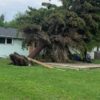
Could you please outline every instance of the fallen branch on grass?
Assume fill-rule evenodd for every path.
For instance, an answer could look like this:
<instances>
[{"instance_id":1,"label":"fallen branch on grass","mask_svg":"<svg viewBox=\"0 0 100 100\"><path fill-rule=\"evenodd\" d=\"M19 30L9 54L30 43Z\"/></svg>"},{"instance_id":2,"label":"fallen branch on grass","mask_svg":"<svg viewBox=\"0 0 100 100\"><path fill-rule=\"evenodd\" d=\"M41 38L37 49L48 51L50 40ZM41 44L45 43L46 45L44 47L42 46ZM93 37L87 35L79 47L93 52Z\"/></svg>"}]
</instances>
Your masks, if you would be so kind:
<instances>
[{"instance_id":1,"label":"fallen branch on grass","mask_svg":"<svg viewBox=\"0 0 100 100\"><path fill-rule=\"evenodd\" d=\"M31 58L28 58L29 61L36 63L43 66L47 68L53 68L53 67L49 65L39 61Z\"/></svg>"}]
</instances>

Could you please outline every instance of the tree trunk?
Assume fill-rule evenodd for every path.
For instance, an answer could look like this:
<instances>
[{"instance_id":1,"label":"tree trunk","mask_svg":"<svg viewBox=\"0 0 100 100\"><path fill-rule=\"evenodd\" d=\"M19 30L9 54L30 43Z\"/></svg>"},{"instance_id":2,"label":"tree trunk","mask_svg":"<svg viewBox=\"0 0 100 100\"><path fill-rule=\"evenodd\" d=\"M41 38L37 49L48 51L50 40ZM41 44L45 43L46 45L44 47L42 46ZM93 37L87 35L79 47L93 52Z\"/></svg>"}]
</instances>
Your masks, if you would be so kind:
<instances>
[{"instance_id":1,"label":"tree trunk","mask_svg":"<svg viewBox=\"0 0 100 100\"><path fill-rule=\"evenodd\" d=\"M51 54L52 52L52 57L53 61L62 63L62 62L66 63L64 62L69 62L70 61L69 58L70 53L68 49L69 48L65 48L60 46L54 45L53 49L52 47L52 51Z\"/></svg>"},{"instance_id":2,"label":"tree trunk","mask_svg":"<svg viewBox=\"0 0 100 100\"><path fill-rule=\"evenodd\" d=\"M97 53L99 50L99 46L97 46Z\"/></svg>"},{"instance_id":3,"label":"tree trunk","mask_svg":"<svg viewBox=\"0 0 100 100\"><path fill-rule=\"evenodd\" d=\"M29 56L27 57L31 58L35 58L41 51L44 47L44 44L42 44L38 46L29 54Z\"/></svg>"},{"instance_id":4,"label":"tree trunk","mask_svg":"<svg viewBox=\"0 0 100 100\"><path fill-rule=\"evenodd\" d=\"M87 49L85 49L83 57L83 61L86 62L87 56L86 58L87 54Z\"/></svg>"}]
</instances>

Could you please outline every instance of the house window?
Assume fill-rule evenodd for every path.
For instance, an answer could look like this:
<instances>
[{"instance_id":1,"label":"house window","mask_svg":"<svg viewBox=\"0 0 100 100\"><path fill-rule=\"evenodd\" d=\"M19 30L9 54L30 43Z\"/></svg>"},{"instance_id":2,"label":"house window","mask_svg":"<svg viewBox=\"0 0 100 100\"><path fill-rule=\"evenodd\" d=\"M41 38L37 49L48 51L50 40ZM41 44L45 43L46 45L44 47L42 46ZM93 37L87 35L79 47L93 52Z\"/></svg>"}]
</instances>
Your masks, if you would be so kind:
<instances>
[{"instance_id":1,"label":"house window","mask_svg":"<svg viewBox=\"0 0 100 100\"><path fill-rule=\"evenodd\" d=\"M11 38L7 38L7 44L12 44L12 39Z\"/></svg>"},{"instance_id":2,"label":"house window","mask_svg":"<svg viewBox=\"0 0 100 100\"><path fill-rule=\"evenodd\" d=\"M0 38L0 44L5 44L5 38L1 37Z\"/></svg>"},{"instance_id":3,"label":"house window","mask_svg":"<svg viewBox=\"0 0 100 100\"><path fill-rule=\"evenodd\" d=\"M8 38L0 37L0 44L12 44L13 41L12 38Z\"/></svg>"}]
</instances>

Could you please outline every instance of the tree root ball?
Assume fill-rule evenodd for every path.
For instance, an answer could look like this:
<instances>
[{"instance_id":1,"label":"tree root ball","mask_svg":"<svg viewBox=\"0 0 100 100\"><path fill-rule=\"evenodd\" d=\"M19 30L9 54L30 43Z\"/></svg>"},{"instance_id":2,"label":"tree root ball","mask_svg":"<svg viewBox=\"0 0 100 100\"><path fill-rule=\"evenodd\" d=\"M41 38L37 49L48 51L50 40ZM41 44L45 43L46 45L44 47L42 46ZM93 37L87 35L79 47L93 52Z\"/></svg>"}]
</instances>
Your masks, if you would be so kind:
<instances>
[{"instance_id":1,"label":"tree root ball","mask_svg":"<svg viewBox=\"0 0 100 100\"><path fill-rule=\"evenodd\" d=\"M9 55L10 57L10 61L11 59L12 64L20 66L26 66L30 65L30 63L28 59L24 56L22 55L17 54L19 53L14 52L14 53Z\"/></svg>"}]
</instances>

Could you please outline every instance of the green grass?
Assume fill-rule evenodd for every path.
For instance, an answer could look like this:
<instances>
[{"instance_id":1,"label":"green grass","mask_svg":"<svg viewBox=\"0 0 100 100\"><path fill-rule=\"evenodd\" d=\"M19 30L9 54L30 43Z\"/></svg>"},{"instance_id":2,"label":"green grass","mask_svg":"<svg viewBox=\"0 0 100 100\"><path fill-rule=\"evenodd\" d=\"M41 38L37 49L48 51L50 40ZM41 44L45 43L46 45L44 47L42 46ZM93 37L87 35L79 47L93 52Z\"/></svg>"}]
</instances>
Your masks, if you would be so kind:
<instances>
[{"instance_id":1,"label":"green grass","mask_svg":"<svg viewBox=\"0 0 100 100\"><path fill-rule=\"evenodd\" d=\"M10 65L8 65L8 61L6 60L2 60L1 58L0 63L0 100L100 100L100 69L90 70L82 70L78 71L74 70L70 70L66 69L65 71L56 69L47 69L39 66L27 67L21 67Z\"/></svg>"},{"instance_id":2,"label":"green grass","mask_svg":"<svg viewBox=\"0 0 100 100\"><path fill-rule=\"evenodd\" d=\"M96 59L91 62L95 64L100 64L100 59Z\"/></svg>"}]
</instances>

